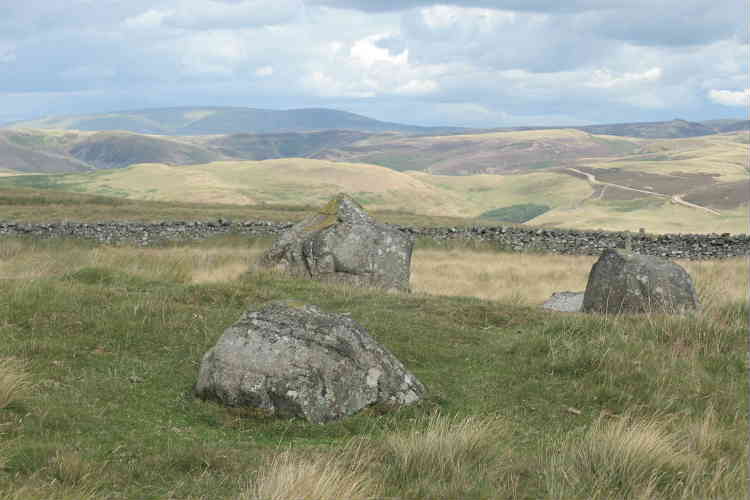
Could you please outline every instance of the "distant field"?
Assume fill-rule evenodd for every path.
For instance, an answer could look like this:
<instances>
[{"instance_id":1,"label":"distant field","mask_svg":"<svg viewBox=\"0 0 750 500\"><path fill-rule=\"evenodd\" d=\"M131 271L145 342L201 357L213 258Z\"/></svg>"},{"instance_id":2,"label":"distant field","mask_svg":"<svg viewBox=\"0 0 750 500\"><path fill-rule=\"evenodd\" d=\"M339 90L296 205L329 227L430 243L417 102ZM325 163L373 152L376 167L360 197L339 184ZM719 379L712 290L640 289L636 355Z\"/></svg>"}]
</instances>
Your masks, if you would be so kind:
<instances>
[{"instance_id":1,"label":"distant field","mask_svg":"<svg viewBox=\"0 0 750 500\"><path fill-rule=\"evenodd\" d=\"M559 129L412 137L396 133L376 134L348 131L259 135L243 134L178 138L128 133L22 130L0 130L0 188L52 190L127 199L246 206L318 206L338 191L348 192L370 210L439 217L476 218L488 213L488 223L525 221L530 225L591 229L636 230L642 226L651 232L747 232L750 197L747 131L678 139L649 139L594 135L578 130ZM257 161L226 159L238 155L269 158L300 153L322 158L280 158ZM525 218L518 215L530 205L547 207ZM142 163L119 168L139 159ZM48 171L44 172L37 167L42 162ZM11 175L23 172L43 175Z\"/></svg>"},{"instance_id":2,"label":"distant field","mask_svg":"<svg viewBox=\"0 0 750 500\"><path fill-rule=\"evenodd\" d=\"M614 157L641 151L641 143L638 139L593 135L581 131L569 129L553 129L549 130L512 131L474 134L416 137L396 137L385 139L360 141L335 149L324 149L313 156L319 158L377 164L401 171L418 170L435 174L456 175L522 173L574 164L582 158L601 157Z\"/></svg>"},{"instance_id":3,"label":"distant field","mask_svg":"<svg viewBox=\"0 0 750 500\"><path fill-rule=\"evenodd\" d=\"M720 232L743 233L748 231L747 202L743 200L744 190L735 187L742 173L730 165L726 170L728 182L720 175L711 176L708 183L698 172L693 177L703 183L694 193L703 206L717 205L721 215L676 204L667 196L654 196L590 184L583 176L561 169L515 175L483 175L455 176L433 175L422 172L399 172L380 166L305 159L283 159L257 162L216 162L202 165L174 166L159 164L142 164L122 169L102 170L85 174L4 176L0 178L0 189L28 188L34 190L91 194L106 198L210 205L268 207L319 206L336 193L343 191L351 194L369 210L413 214L414 221L424 217L475 218L484 213L514 213L527 204L545 205L550 209L525 224L579 229L636 230L643 227L650 232ZM625 170L613 172L603 167L591 166L588 170L612 182L631 183L642 179L635 173ZM668 179L676 186L679 179L676 175L652 174L643 177L654 185L653 178L663 183L652 187L672 195ZM715 194L723 191L735 197L722 199ZM19 211L11 209L3 211L6 218ZM499 223L503 220L488 219L486 223ZM685 199L691 201L689 189Z\"/></svg>"},{"instance_id":4,"label":"distant field","mask_svg":"<svg viewBox=\"0 0 750 500\"><path fill-rule=\"evenodd\" d=\"M159 164L142 164L123 169L99 171L94 173L59 176L16 177L0 181L0 186L22 186L154 201L187 201L203 203L223 203L243 205L273 204L294 205L319 205L339 191L349 192L370 210L391 210L436 216L474 217L503 203L524 203L529 197L547 196L549 205L567 207L592 193L585 181L557 173L542 173L510 177L488 175L460 177L398 172L381 166L301 159L285 159L257 162L217 162L204 165L174 166Z\"/></svg>"}]
</instances>

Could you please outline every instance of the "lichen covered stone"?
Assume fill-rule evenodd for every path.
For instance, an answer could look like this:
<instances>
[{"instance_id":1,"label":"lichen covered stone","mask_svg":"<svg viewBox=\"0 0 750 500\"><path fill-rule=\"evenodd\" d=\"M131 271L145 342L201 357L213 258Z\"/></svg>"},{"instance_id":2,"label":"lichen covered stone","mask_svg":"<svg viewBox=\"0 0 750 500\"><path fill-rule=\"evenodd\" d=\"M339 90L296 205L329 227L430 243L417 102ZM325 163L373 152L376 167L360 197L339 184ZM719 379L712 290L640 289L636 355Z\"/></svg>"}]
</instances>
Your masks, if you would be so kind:
<instances>
[{"instance_id":1,"label":"lichen covered stone","mask_svg":"<svg viewBox=\"0 0 750 500\"><path fill-rule=\"evenodd\" d=\"M279 237L268 251L261 256L259 263L261 267L280 269L295 275L330 281L400 290L409 290L411 256L413 247L413 238L387 225L379 224L355 201L345 194L339 194L316 213L293 226Z\"/></svg>"},{"instance_id":2,"label":"lichen covered stone","mask_svg":"<svg viewBox=\"0 0 750 500\"><path fill-rule=\"evenodd\" d=\"M321 312L316 306L276 301L259 308L250 309L234 324L225 331L215 346L204 355L195 389L197 397L217 401L229 407L249 408L261 415L304 418L311 422L322 423L346 417L372 405L397 406L415 403L425 395L425 388L390 352L375 341L364 328L347 315Z\"/></svg>"},{"instance_id":3,"label":"lichen covered stone","mask_svg":"<svg viewBox=\"0 0 750 500\"><path fill-rule=\"evenodd\" d=\"M591 270L583 300L583 311L603 313L646 313L651 312L682 313L699 308L699 301L690 276L682 267L664 258L644 255L621 249L609 249L604 251Z\"/></svg>"}]
</instances>

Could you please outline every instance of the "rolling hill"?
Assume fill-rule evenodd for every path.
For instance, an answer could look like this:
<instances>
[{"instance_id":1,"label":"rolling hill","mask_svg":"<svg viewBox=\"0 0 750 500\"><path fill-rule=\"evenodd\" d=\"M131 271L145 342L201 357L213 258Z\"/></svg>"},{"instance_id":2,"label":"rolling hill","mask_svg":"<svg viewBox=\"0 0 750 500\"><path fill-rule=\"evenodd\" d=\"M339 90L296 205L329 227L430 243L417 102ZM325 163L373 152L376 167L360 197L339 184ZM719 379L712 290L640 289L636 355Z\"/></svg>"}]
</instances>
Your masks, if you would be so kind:
<instances>
[{"instance_id":1,"label":"rolling hill","mask_svg":"<svg viewBox=\"0 0 750 500\"><path fill-rule=\"evenodd\" d=\"M597 136L573 129L554 129L442 136L405 137L378 137L356 142L336 149L327 149L314 154L315 158L378 164L401 171L416 170L445 175L498 174L515 173L570 165L582 158L618 156L639 151L641 147L640 141L604 136Z\"/></svg>"},{"instance_id":2,"label":"rolling hill","mask_svg":"<svg viewBox=\"0 0 750 500\"><path fill-rule=\"evenodd\" d=\"M38 126L94 128L138 121L142 130L176 134L189 132L197 135L166 135L118 131L32 129L16 128L0 129L0 187L44 188L142 200L162 200L244 204L317 205L340 190L352 193L369 208L454 217L483 217L496 222L519 222L550 227L592 228L684 232L748 232L749 189L747 120L716 120L698 123L681 121L593 126L574 129L533 129L462 133L455 129L415 135L413 130L390 131L388 124L348 113L313 110L278 112L240 108L174 108L107 115L43 120ZM206 130L225 131L262 119L268 128L321 126L322 130L263 133L221 133L198 135ZM352 126L347 130L323 128L344 123Z\"/></svg>"},{"instance_id":3,"label":"rolling hill","mask_svg":"<svg viewBox=\"0 0 750 500\"><path fill-rule=\"evenodd\" d=\"M222 160L259 160L298 157L375 164L401 171L422 170L440 174L461 175L480 173L508 173L557 167L574 163L581 158L617 156L640 151L641 143L637 140L594 135L576 130L565 129L454 135L412 136L399 133L375 133L341 130L263 134L238 134L178 137L127 132L97 132L30 129L0 130L0 139L7 143L6 150L0 149L0 168L20 170L27 172L72 172L102 168L118 168L141 163L162 163L176 165L196 164ZM22 164L14 158L23 154L29 156L48 155L52 165L45 165L45 156ZM25 168L13 168L20 164Z\"/></svg>"},{"instance_id":4,"label":"rolling hill","mask_svg":"<svg viewBox=\"0 0 750 500\"><path fill-rule=\"evenodd\" d=\"M236 107L172 107L81 115L52 116L33 120L8 123L0 126L7 128L23 128L91 131L108 131L117 130L145 134L176 135L257 134L288 132L303 132L338 129L376 133L385 132L398 132L413 135L443 135L571 128L592 134L621 136L653 139L694 137L736 131L750 130L750 121L746 119L726 119L697 122L675 119L670 121L603 124L574 127L510 127L486 129L470 129L462 127L430 127L380 121L350 112L323 108L313 108L278 110Z\"/></svg>"},{"instance_id":5,"label":"rolling hill","mask_svg":"<svg viewBox=\"0 0 750 500\"><path fill-rule=\"evenodd\" d=\"M49 117L29 121L15 122L5 126L11 128L56 129L66 130L99 131L120 130L143 134L182 135L206 135L215 134L296 132L337 129L377 132L392 131L415 134L432 134L455 133L467 130L459 127L424 127L381 121L352 113L332 109L316 108L278 110L232 107L175 107L83 115Z\"/></svg>"},{"instance_id":6,"label":"rolling hill","mask_svg":"<svg viewBox=\"0 0 750 500\"><path fill-rule=\"evenodd\" d=\"M313 159L291 158L260 161L226 161L181 166L152 163L135 165L125 168L64 175L21 175L0 177L0 188L40 188L141 200L276 206L312 206L321 204L337 192L346 190L371 210L389 210L435 216L488 217L487 222L525 222L531 226L638 231L642 226L650 232L747 232L750 182L741 158L745 150L739 134L700 139L707 144L676 144L668 153L675 156L670 160L640 160L629 157L591 159L579 162L576 167L562 167L512 174L439 175L416 171L398 171L381 166ZM528 213L529 206L534 209L528 219L517 218Z\"/></svg>"}]
</instances>

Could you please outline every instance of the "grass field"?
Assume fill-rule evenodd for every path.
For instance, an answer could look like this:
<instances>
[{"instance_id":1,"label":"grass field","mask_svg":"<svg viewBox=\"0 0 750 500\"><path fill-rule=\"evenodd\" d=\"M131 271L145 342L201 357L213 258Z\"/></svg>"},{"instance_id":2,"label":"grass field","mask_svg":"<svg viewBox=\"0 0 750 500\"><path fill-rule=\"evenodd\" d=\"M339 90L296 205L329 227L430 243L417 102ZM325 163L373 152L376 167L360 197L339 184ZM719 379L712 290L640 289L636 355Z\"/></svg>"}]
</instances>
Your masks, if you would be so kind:
<instances>
[{"instance_id":1,"label":"grass field","mask_svg":"<svg viewBox=\"0 0 750 500\"><path fill-rule=\"evenodd\" d=\"M414 253L411 295L328 285L253 270L253 261L271 241L228 237L156 248L112 247L77 241L0 238L0 473L0 497L14 500L149 499L388 498L633 499L745 498L747 494L747 260L684 263L693 276L704 307L700 313L685 317L644 316L612 317L549 313L536 307L555 290L583 290L592 258L500 253L484 248L419 244ZM392 413L369 411L337 423L317 426L296 420L262 419L194 399L191 394L201 356L249 304L288 297L320 305L325 311L348 312L426 384L430 395L422 404Z\"/></svg>"}]
</instances>

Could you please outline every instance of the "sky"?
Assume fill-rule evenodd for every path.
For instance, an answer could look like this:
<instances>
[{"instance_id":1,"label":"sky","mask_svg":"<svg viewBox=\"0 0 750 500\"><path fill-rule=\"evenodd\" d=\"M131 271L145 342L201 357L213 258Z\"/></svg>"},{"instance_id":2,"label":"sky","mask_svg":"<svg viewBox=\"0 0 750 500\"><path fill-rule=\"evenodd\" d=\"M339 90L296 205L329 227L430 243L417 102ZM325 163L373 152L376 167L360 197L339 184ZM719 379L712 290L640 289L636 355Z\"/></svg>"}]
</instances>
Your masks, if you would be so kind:
<instances>
[{"instance_id":1,"label":"sky","mask_svg":"<svg viewBox=\"0 0 750 500\"><path fill-rule=\"evenodd\" d=\"M546 126L686 119L747 118L750 101L748 19L748 0L462 0L438 2L419 0L0 0L0 122L47 116L175 106L239 106L276 109L327 107L363 114L376 119L422 125L489 127L532 125Z\"/></svg>"}]
</instances>

